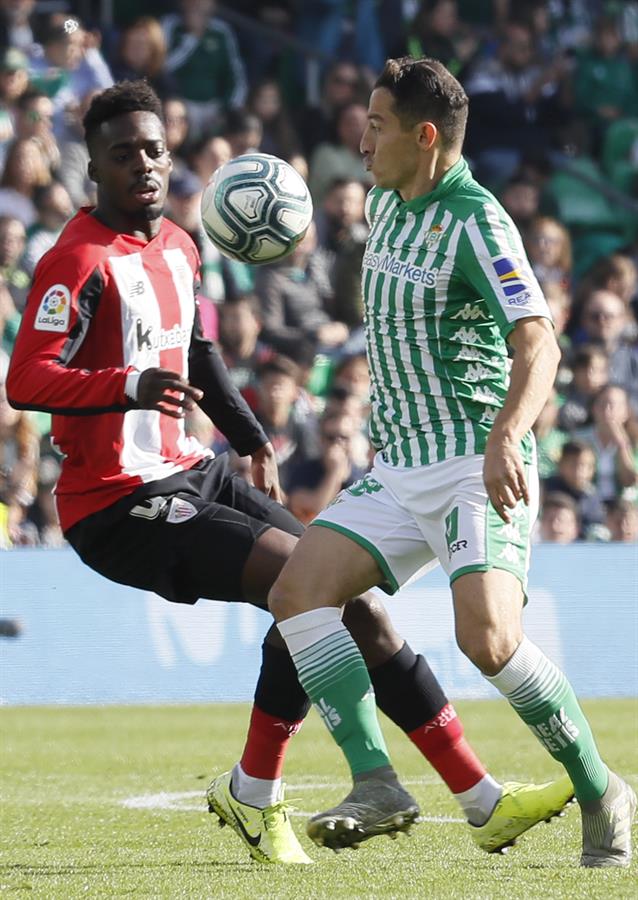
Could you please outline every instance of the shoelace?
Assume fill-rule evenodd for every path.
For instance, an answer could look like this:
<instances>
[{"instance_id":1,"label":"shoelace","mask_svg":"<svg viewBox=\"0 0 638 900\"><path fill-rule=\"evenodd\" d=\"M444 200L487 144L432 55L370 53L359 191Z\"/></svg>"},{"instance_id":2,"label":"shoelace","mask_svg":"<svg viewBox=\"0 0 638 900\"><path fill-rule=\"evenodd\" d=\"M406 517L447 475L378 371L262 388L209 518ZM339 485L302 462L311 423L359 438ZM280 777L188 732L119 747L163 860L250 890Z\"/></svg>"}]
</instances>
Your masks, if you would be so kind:
<instances>
[{"instance_id":1,"label":"shoelace","mask_svg":"<svg viewBox=\"0 0 638 900\"><path fill-rule=\"evenodd\" d=\"M283 819L283 823L287 821L290 813L299 809L293 804L300 802L300 798L293 798L289 800L281 800L264 810L264 824L267 830L278 824L276 820L280 815Z\"/></svg>"}]
</instances>

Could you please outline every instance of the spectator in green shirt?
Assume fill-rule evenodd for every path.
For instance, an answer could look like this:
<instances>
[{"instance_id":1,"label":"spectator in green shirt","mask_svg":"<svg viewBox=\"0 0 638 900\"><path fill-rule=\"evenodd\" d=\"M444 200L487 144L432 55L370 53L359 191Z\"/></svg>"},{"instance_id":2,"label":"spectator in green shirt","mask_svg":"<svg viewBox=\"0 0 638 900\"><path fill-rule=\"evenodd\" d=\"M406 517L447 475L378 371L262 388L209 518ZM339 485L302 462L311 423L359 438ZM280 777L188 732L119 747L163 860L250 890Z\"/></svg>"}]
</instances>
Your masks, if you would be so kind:
<instances>
[{"instance_id":1,"label":"spectator in green shirt","mask_svg":"<svg viewBox=\"0 0 638 900\"><path fill-rule=\"evenodd\" d=\"M631 66L623 54L619 29L614 18L602 17L594 30L594 43L591 49L583 53L578 62L573 77L573 85L576 110L585 120L586 124L594 129L595 149L599 147L601 138L609 124L618 119L638 115L638 98Z\"/></svg>"},{"instance_id":2,"label":"spectator in green shirt","mask_svg":"<svg viewBox=\"0 0 638 900\"><path fill-rule=\"evenodd\" d=\"M163 20L168 49L166 69L173 79L177 93L187 101L192 126L195 137L218 123L218 117L225 109L242 107L246 96L246 81L244 67L238 51L235 35L228 25L214 16L216 4L214 0L180 0L180 13L167 15Z\"/></svg>"}]
</instances>

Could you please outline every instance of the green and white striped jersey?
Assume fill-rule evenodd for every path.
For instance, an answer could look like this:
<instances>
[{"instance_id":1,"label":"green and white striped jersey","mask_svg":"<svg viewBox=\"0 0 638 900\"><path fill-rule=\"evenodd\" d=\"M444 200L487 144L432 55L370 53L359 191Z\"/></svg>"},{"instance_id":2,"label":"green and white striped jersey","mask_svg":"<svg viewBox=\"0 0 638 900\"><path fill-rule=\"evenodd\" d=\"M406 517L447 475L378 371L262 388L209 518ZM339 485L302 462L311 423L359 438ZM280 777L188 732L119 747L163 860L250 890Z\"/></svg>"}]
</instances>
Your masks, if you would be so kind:
<instances>
[{"instance_id":1,"label":"green and white striped jersey","mask_svg":"<svg viewBox=\"0 0 638 900\"><path fill-rule=\"evenodd\" d=\"M454 457L484 452L487 436L507 392L509 364L505 339L518 318L533 316L552 318L538 282L532 272L515 225L493 195L475 181L462 157L445 175L432 192L405 203L397 192L373 188L367 197L366 214L371 228L362 265L362 278L371 386L370 434L373 445L384 452L388 463L408 467L428 464ZM532 442L528 434L521 447L527 462L531 458Z\"/></svg>"}]
</instances>

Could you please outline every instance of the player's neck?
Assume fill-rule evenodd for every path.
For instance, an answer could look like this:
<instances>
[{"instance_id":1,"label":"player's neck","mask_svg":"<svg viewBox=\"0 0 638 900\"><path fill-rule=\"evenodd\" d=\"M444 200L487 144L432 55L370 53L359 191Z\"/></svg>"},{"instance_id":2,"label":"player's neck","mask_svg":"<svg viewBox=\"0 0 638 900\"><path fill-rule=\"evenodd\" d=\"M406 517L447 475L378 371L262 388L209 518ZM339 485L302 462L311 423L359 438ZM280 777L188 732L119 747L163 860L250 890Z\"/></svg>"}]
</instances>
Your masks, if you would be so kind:
<instances>
[{"instance_id":1,"label":"player's neck","mask_svg":"<svg viewBox=\"0 0 638 900\"><path fill-rule=\"evenodd\" d=\"M151 241L159 233L163 219L162 215L150 220L133 219L129 216L125 215L114 209L98 203L91 213L99 222L118 234L126 234L141 240Z\"/></svg>"},{"instance_id":2,"label":"player's neck","mask_svg":"<svg viewBox=\"0 0 638 900\"><path fill-rule=\"evenodd\" d=\"M409 201L432 192L443 177L456 163L460 157L457 153L456 158L449 155L433 154L425 159L412 180L400 189L399 193L404 201Z\"/></svg>"}]
</instances>

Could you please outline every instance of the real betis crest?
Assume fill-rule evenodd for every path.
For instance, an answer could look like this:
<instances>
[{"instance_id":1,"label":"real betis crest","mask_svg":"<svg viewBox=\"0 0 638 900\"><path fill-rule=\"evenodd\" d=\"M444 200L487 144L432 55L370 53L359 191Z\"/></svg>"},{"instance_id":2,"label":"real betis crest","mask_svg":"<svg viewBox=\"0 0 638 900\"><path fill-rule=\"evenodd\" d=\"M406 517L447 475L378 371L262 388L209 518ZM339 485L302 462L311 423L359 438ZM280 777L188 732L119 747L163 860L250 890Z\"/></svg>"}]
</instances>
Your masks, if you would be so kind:
<instances>
[{"instance_id":1,"label":"real betis crest","mask_svg":"<svg viewBox=\"0 0 638 900\"><path fill-rule=\"evenodd\" d=\"M443 233L443 229L441 225L433 225L429 230L426 235L425 242L426 246L430 249L436 245Z\"/></svg>"}]
</instances>

